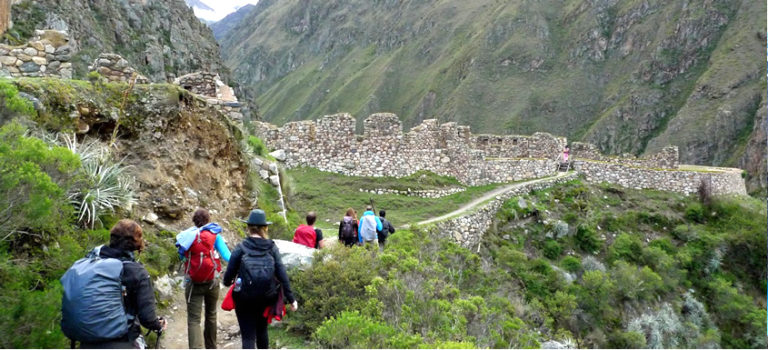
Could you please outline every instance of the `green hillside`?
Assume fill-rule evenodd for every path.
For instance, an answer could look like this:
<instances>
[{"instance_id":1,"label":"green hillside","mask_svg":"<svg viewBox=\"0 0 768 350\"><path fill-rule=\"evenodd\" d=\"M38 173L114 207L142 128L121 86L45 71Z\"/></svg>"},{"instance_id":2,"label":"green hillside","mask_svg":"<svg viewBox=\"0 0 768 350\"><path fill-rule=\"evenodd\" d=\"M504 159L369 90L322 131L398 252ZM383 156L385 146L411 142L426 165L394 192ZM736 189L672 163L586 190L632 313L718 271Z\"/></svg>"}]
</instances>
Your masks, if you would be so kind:
<instances>
[{"instance_id":1,"label":"green hillside","mask_svg":"<svg viewBox=\"0 0 768 350\"><path fill-rule=\"evenodd\" d=\"M238 78L244 91L257 103L262 119L281 124L290 120L313 119L325 114L348 112L361 119L374 112L398 113L407 128L429 117L471 125L474 132L521 133L544 131L598 144L601 149L612 154L653 152L668 144L679 145L682 162L745 167L751 173L750 186L754 190L765 184L765 158L759 156L760 148L746 146L751 141L764 141L765 135L756 127L765 116L765 2L724 0L693 4L683 1L641 1L629 0L461 1L370 1L276 2L242 19L220 42L226 64Z\"/></svg>"}]
</instances>

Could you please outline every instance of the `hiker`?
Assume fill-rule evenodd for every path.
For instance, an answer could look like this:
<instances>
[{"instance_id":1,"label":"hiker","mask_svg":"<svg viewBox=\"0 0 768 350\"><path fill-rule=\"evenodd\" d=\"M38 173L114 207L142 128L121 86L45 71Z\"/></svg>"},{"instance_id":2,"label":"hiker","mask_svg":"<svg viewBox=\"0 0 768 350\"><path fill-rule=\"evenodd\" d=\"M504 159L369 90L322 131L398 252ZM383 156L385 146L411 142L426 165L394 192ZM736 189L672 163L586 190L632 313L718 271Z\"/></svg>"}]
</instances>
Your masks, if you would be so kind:
<instances>
[{"instance_id":1,"label":"hiker","mask_svg":"<svg viewBox=\"0 0 768 350\"><path fill-rule=\"evenodd\" d=\"M339 241L344 243L348 247L352 246L358 242L358 222L356 218L356 213L354 209L348 208L345 215L341 221L339 227Z\"/></svg>"},{"instance_id":2,"label":"hiker","mask_svg":"<svg viewBox=\"0 0 768 350\"><path fill-rule=\"evenodd\" d=\"M359 221L358 229L359 243L374 244L377 240L377 232L382 230L382 224L379 218L374 214L372 206L368 205L365 212L364 212Z\"/></svg>"},{"instance_id":3,"label":"hiker","mask_svg":"<svg viewBox=\"0 0 768 350\"><path fill-rule=\"evenodd\" d=\"M230 258L230 252L222 235L222 228L216 223L211 223L209 211L201 208L195 211L192 218L194 225L195 238L184 255L186 276L185 282L185 295L187 310L188 336L188 348L204 348L211 349L216 348L217 332L217 313L219 290L218 276L222 269L221 259L228 262ZM205 310L205 316L204 331L200 328L203 305Z\"/></svg>"},{"instance_id":4,"label":"hiker","mask_svg":"<svg viewBox=\"0 0 768 350\"><path fill-rule=\"evenodd\" d=\"M299 225L295 231L293 242L312 248L317 249L324 248L325 244L323 236L322 230L314 227L317 217L315 212L312 211L306 214L306 225L303 224Z\"/></svg>"},{"instance_id":5,"label":"hiker","mask_svg":"<svg viewBox=\"0 0 768 350\"><path fill-rule=\"evenodd\" d=\"M395 232L395 229L391 223L385 218L386 214L386 210L380 210L379 215L379 219L381 223L382 229L377 231L379 243L380 250L383 250L384 246L389 235Z\"/></svg>"},{"instance_id":6,"label":"hiker","mask_svg":"<svg viewBox=\"0 0 768 350\"><path fill-rule=\"evenodd\" d=\"M123 219L111 228L109 245L96 246L86 257L75 262L61 279L63 288L61 328L63 332L71 341L73 349L76 341L80 341L80 348L136 348L143 349L146 345L141 333L141 326L159 333L167 328L167 321L156 316L155 297L149 274L142 264L135 261L134 251L142 252L144 246L141 227L135 221Z\"/></svg>"},{"instance_id":7,"label":"hiker","mask_svg":"<svg viewBox=\"0 0 768 350\"><path fill-rule=\"evenodd\" d=\"M235 304L235 310L239 325L242 339L242 349L253 349L255 344L260 350L269 346L267 326L273 316L279 319L285 308L283 301L283 295L290 305L293 312L297 310L298 304L293 295L285 268L282 262L279 250L273 241L268 238L268 227L273 223L266 221L265 211L258 209L253 209L246 222L248 237L235 248L224 276L223 282L226 287L236 283L232 296Z\"/></svg>"},{"instance_id":8,"label":"hiker","mask_svg":"<svg viewBox=\"0 0 768 350\"><path fill-rule=\"evenodd\" d=\"M567 145L564 149L563 154L563 162L566 163L569 161L569 154L570 150L568 146Z\"/></svg>"}]
</instances>

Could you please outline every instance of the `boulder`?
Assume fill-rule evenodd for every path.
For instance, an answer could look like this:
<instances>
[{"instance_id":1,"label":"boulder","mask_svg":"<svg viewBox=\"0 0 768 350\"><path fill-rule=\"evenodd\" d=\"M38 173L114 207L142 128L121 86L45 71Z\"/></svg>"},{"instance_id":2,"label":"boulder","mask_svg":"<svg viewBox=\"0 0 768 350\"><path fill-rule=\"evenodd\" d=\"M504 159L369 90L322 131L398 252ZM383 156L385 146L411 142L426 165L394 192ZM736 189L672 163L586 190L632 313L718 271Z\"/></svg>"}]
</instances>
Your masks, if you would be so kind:
<instances>
[{"instance_id":1,"label":"boulder","mask_svg":"<svg viewBox=\"0 0 768 350\"><path fill-rule=\"evenodd\" d=\"M311 264L313 258L313 254L316 250L303 245L288 241L275 239L274 241L280 252L283 263L287 268L307 266Z\"/></svg>"},{"instance_id":2,"label":"boulder","mask_svg":"<svg viewBox=\"0 0 768 350\"><path fill-rule=\"evenodd\" d=\"M275 175L271 176L269 178L270 183L274 186L279 186L280 182L279 176Z\"/></svg>"},{"instance_id":3,"label":"boulder","mask_svg":"<svg viewBox=\"0 0 768 350\"><path fill-rule=\"evenodd\" d=\"M268 179L269 177L269 172L266 170L260 170L259 173L260 177L264 180Z\"/></svg>"},{"instance_id":4,"label":"boulder","mask_svg":"<svg viewBox=\"0 0 768 350\"><path fill-rule=\"evenodd\" d=\"M284 150L280 149L270 153L269 154L277 160L283 162L281 161L285 161L287 156Z\"/></svg>"}]
</instances>

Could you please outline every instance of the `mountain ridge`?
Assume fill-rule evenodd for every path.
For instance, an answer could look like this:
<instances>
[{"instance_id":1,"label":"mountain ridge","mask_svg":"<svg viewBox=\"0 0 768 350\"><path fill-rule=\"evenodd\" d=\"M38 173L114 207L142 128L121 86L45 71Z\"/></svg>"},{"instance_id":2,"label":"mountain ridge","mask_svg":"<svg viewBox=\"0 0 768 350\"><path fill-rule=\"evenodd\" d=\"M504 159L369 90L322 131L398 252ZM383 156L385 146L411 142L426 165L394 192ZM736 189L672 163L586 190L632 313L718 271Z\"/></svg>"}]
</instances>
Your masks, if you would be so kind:
<instances>
[{"instance_id":1,"label":"mountain ridge","mask_svg":"<svg viewBox=\"0 0 768 350\"><path fill-rule=\"evenodd\" d=\"M244 17L229 36L220 40L225 63L240 77L243 91L258 103L261 117L276 124L345 111L357 116L389 111L400 116L407 128L431 117L470 125L479 132L531 133L545 131L596 144L602 151L613 154L653 152L668 144L680 146L682 162L725 166L746 165L753 190L765 183L765 161L747 143L766 139L752 129L766 116L758 112L765 103L765 62L761 52L765 35L760 16L766 5L751 2L723 0L694 5L679 2L616 0L596 1L554 1L502 3L492 1L424 3L412 2L329 2L309 4L288 0Z\"/></svg>"}]
</instances>

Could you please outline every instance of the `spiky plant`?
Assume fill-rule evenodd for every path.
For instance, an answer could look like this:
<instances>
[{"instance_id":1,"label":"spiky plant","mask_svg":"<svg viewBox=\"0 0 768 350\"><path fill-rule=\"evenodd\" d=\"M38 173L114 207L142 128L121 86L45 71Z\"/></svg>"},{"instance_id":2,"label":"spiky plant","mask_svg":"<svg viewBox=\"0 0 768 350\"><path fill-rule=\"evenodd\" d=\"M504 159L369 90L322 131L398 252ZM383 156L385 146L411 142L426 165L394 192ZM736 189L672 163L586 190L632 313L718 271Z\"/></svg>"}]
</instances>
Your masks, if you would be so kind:
<instances>
[{"instance_id":1,"label":"spiky plant","mask_svg":"<svg viewBox=\"0 0 768 350\"><path fill-rule=\"evenodd\" d=\"M94 228L96 223L100 221L100 216L113 213L119 208L129 209L136 202L133 189L135 184L135 178L128 173L130 166L124 166L121 161L114 161L108 148L102 145L98 141L92 140L80 143L74 135L60 135L52 140L64 146L81 158L81 167L79 171L80 179L76 185L71 188L67 196L75 208L79 223L87 227Z\"/></svg>"}]
</instances>

